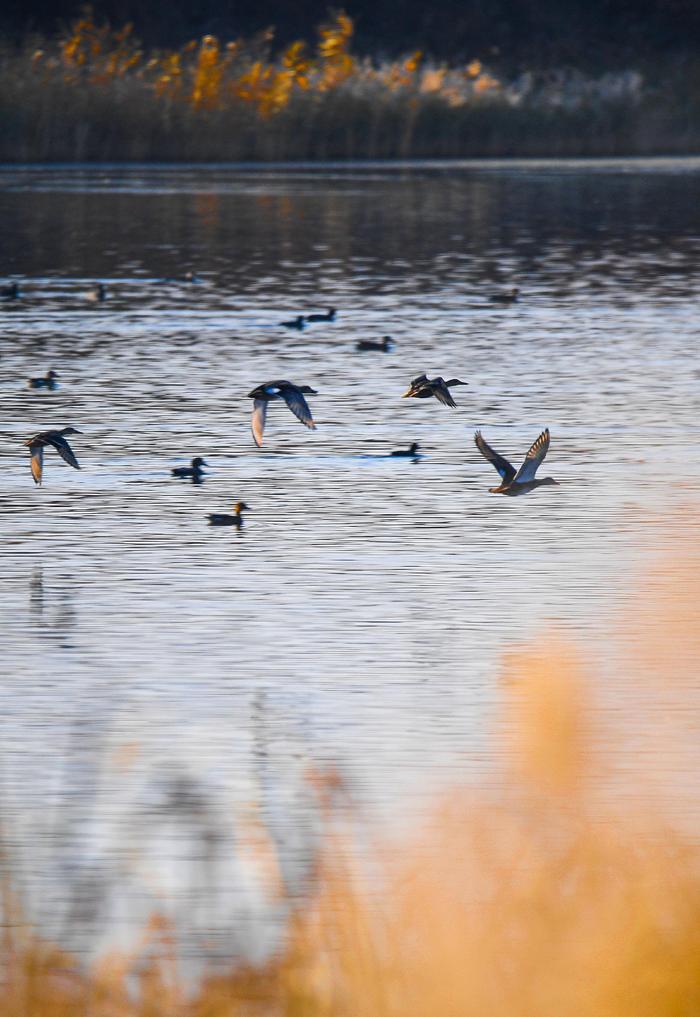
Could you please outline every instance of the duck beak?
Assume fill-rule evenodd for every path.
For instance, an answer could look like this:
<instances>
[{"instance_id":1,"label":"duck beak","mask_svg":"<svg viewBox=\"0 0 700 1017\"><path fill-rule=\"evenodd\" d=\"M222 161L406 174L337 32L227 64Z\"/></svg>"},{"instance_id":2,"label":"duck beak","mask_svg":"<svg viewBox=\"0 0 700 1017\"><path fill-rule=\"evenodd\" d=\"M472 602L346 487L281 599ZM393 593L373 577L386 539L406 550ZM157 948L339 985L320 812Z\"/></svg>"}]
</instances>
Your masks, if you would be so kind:
<instances>
[{"instance_id":1,"label":"duck beak","mask_svg":"<svg viewBox=\"0 0 700 1017\"><path fill-rule=\"evenodd\" d=\"M409 388L404 394L403 392L402 398L404 398L409 397L412 393L412 388Z\"/></svg>"}]
</instances>

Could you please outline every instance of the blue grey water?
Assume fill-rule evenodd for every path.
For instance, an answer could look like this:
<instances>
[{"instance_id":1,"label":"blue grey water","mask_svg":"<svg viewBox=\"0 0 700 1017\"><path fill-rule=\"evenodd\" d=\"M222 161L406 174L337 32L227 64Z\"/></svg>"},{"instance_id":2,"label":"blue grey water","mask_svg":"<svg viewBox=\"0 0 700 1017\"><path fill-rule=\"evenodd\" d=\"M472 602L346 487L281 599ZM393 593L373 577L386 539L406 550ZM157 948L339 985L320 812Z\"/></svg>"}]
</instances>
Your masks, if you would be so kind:
<instances>
[{"instance_id":1,"label":"blue grey water","mask_svg":"<svg viewBox=\"0 0 700 1017\"><path fill-rule=\"evenodd\" d=\"M499 745L490 737L499 708L499 669L504 653L554 626L585 647L595 646L609 613L665 543L648 521L692 504L700 492L698 451L700 164L694 159L589 163L489 163L298 167L0 167L0 281L20 283L22 298L0 303L2 626L0 797L3 847L26 912L43 933L84 954L131 944L152 911L174 918L186 952L211 959L263 956L278 940L286 906L267 882L263 830L291 895L304 893L323 825L313 775L333 771L344 781L359 826L418 823L440 789L497 774ZM475 428L515 462L546 425L553 437L543 472L561 483L515 500L487 493L499 478L472 445ZM271 406L263 449L251 442L249 390L274 377L311 385L316 432L305 430L280 403ZM43 487L33 485L22 440L38 430L70 424L84 432L71 438L81 472L47 452ZM454 390L458 408L400 397L412 377L424 372L465 379L470 386ZM228 511L238 499L252 506L242 531L209 528L207 513ZM169 472L198 454L211 465L202 486L174 480ZM291 333L279 321L336 306L338 319ZM356 342L388 335L396 342L391 353L357 352ZM60 377L56 391L32 391L26 380L53 368ZM523 294L514 306L494 306L487 296L517 285ZM418 463L389 456L414 440L425 452ZM84 298L97 280L108 288L103 304Z\"/></svg>"}]
</instances>

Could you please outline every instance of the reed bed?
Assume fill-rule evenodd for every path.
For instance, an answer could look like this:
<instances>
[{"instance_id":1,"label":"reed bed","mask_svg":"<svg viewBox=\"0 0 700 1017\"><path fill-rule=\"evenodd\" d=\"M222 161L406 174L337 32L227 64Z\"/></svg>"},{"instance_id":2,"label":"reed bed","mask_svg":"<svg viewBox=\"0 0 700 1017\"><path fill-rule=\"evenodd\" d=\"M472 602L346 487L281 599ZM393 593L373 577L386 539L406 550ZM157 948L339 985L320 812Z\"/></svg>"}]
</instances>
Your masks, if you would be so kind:
<instances>
[{"instance_id":1,"label":"reed bed","mask_svg":"<svg viewBox=\"0 0 700 1017\"><path fill-rule=\"evenodd\" d=\"M89 10L63 35L51 40L34 40L20 49L0 46L0 161L253 161L508 156L564 156L641 154L700 151L699 107L689 66L661 82L647 80L634 68L593 77L570 69L523 73L507 78L475 59L459 67L436 62L417 52L396 61L378 61L352 53L353 21L342 11L319 27L316 46L300 41L275 51L273 32L225 43L210 35L176 50L145 52L129 25L117 29L97 22Z\"/></svg>"},{"instance_id":2,"label":"reed bed","mask_svg":"<svg viewBox=\"0 0 700 1017\"><path fill-rule=\"evenodd\" d=\"M594 665L559 637L510 654L503 667L503 713L494 736L506 740L503 780L446 795L420 830L359 858L333 817L340 797L347 820L348 797L337 776L315 781L327 814L328 834L311 898L294 912L285 949L265 965L209 977L192 987L178 976L176 932L155 916L132 956L108 956L86 971L73 959L23 930L6 883L0 1017L427 1017L562 1017L693 1017L700 1013L700 843L697 836L697 708L700 702L699 660L700 542L658 569L617 619L617 683L628 710L605 708L606 683L596 679ZM663 780L673 773L673 795Z\"/></svg>"}]
</instances>

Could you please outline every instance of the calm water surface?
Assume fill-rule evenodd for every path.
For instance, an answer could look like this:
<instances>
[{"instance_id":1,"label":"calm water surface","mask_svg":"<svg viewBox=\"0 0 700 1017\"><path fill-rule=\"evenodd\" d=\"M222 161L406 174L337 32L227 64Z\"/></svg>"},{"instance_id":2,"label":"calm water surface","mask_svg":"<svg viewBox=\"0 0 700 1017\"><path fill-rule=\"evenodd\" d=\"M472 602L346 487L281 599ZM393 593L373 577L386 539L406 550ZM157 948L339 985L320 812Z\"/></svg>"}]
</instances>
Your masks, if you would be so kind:
<instances>
[{"instance_id":1,"label":"calm water surface","mask_svg":"<svg viewBox=\"0 0 700 1017\"><path fill-rule=\"evenodd\" d=\"M29 912L44 932L83 953L128 943L156 908L177 919L186 951L201 957L263 956L278 939L285 907L268 893L259 844L264 829L292 896L304 892L321 826L310 771L338 770L355 804L355 822L366 830L420 819L440 787L498 778L499 750L490 737L499 706L499 664L504 653L554 624L597 652L609 611L666 543L654 520L698 499L700 164L694 160L589 164L547 163L298 168L0 168L0 278L19 281L24 297L0 304L0 394L2 398L2 648L0 803L5 850ZM487 494L498 478L472 445L475 429L516 462L545 425L553 434L545 469L562 484L512 501ZM274 377L312 385L317 432L305 431L283 407L272 405L263 450L252 445L248 390ZM34 488L21 440L38 430L69 424L85 432L70 439L83 469L78 473L47 452L43 488ZM399 399L411 378L422 372L466 379L454 411L435 402ZM253 508L242 532L209 529L206 513L226 511L240 498ZM279 321L333 305L338 321L288 333ZM198 454L211 464L202 486L172 480L170 470ZM25 380L52 367L61 377L56 392L30 392ZM516 284L524 295L513 308L488 305L487 294ZM394 338L393 353L357 353L358 338ZM388 453L415 440L426 453L419 462L390 459ZM90 304L83 293L99 279L109 288L105 304ZM201 283L162 282L195 269Z\"/></svg>"}]
</instances>

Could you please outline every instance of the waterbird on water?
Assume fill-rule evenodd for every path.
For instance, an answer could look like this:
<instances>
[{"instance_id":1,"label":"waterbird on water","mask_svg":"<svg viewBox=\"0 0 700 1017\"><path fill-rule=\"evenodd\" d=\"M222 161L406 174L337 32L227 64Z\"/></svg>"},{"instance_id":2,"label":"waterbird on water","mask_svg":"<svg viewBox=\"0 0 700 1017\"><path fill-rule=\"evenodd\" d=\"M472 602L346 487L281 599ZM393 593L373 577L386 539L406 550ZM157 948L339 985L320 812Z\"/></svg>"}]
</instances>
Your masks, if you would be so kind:
<instances>
[{"instance_id":1,"label":"waterbird on water","mask_svg":"<svg viewBox=\"0 0 700 1017\"><path fill-rule=\"evenodd\" d=\"M196 284L201 282L200 278L192 271L190 270L181 277L174 277L170 276L163 279L163 283L191 283Z\"/></svg>"},{"instance_id":2,"label":"waterbird on water","mask_svg":"<svg viewBox=\"0 0 700 1017\"><path fill-rule=\"evenodd\" d=\"M17 282L13 282L6 286L0 289L0 297L5 300L10 300L17 299L22 295Z\"/></svg>"},{"instance_id":3,"label":"waterbird on water","mask_svg":"<svg viewBox=\"0 0 700 1017\"><path fill-rule=\"evenodd\" d=\"M93 302L103 302L107 297L107 291L105 285L100 283L93 287L84 294L86 300Z\"/></svg>"},{"instance_id":4,"label":"waterbird on water","mask_svg":"<svg viewBox=\"0 0 700 1017\"><path fill-rule=\"evenodd\" d=\"M209 524L213 526L234 526L239 530L243 524L242 510L252 511L245 503L240 501L235 504L234 509L235 514L208 514Z\"/></svg>"},{"instance_id":5,"label":"waterbird on water","mask_svg":"<svg viewBox=\"0 0 700 1017\"><path fill-rule=\"evenodd\" d=\"M66 462L75 469L80 470L78 462L65 436L72 434L81 434L79 430L70 426L59 430L49 430L39 433L28 439L23 444L29 447L31 471L35 484L41 485L43 468L43 452L45 447L52 446Z\"/></svg>"},{"instance_id":6,"label":"waterbird on water","mask_svg":"<svg viewBox=\"0 0 700 1017\"><path fill-rule=\"evenodd\" d=\"M559 484L552 477L535 479L535 474L546 456L550 442L550 433L547 427L539 436L529 449L519 470L515 470L511 463L489 446L482 436L480 431L476 431L474 441L481 454L495 467L503 481L498 487L489 489L490 492L514 496L525 494L540 486Z\"/></svg>"},{"instance_id":7,"label":"waterbird on water","mask_svg":"<svg viewBox=\"0 0 700 1017\"><path fill-rule=\"evenodd\" d=\"M514 287L509 290L501 293L496 293L489 296L489 302L498 304L507 305L517 302L519 298L519 287Z\"/></svg>"},{"instance_id":8,"label":"waterbird on water","mask_svg":"<svg viewBox=\"0 0 700 1017\"><path fill-rule=\"evenodd\" d=\"M28 386L33 389L40 389L45 388L51 390L53 390L58 387L55 380L58 376L55 371L49 370L44 377L32 378L28 379Z\"/></svg>"},{"instance_id":9,"label":"waterbird on water","mask_svg":"<svg viewBox=\"0 0 700 1017\"><path fill-rule=\"evenodd\" d=\"M252 416L252 432L255 442L258 447L262 446L268 403L275 400L283 399L290 410L308 429L316 429L309 406L304 398L305 394L319 394L307 385L297 386L288 381L281 380L262 384L251 391L247 396L255 401Z\"/></svg>"},{"instance_id":10,"label":"waterbird on water","mask_svg":"<svg viewBox=\"0 0 700 1017\"><path fill-rule=\"evenodd\" d=\"M360 351L378 351L389 352L392 348L394 344L392 339L388 336L384 336L381 341L371 340L361 340L357 342L356 349Z\"/></svg>"},{"instance_id":11,"label":"waterbird on water","mask_svg":"<svg viewBox=\"0 0 700 1017\"><path fill-rule=\"evenodd\" d=\"M209 466L202 457L194 457L191 461L190 467L176 467L171 470L172 476L179 478L185 478L190 479L195 483L200 483L204 474L202 467Z\"/></svg>"},{"instance_id":12,"label":"waterbird on water","mask_svg":"<svg viewBox=\"0 0 700 1017\"><path fill-rule=\"evenodd\" d=\"M420 446L418 442L413 442L409 449L392 451L391 454L392 457L418 457Z\"/></svg>"},{"instance_id":13,"label":"waterbird on water","mask_svg":"<svg viewBox=\"0 0 700 1017\"><path fill-rule=\"evenodd\" d=\"M304 317L300 315L294 319L286 321L280 322L280 325L289 329L303 330L306 323Z\"/></svg>"},{"instance_id":14,"label":"waterbird on water","mask_svg":"<svg viewBox=\"0 0 700 1017\"><path fill-rule=\"evenodd\" d=\"M441 377L429 380L425 374L412 379L408 390L403 394L402 398L428 398L433 396L445 405L453 407L457 405L449 391L450 387L458 385L467 385L468 383L455 379L445 380Z\"/></svg>"},{"instance_id":15,"label":"waterbird on water","mask_svg":"<svg viewBox=\"0 0 700 1017\"><path fill-rule=\"evenodd\" d=\"M318 313L307 316L306 321L311 323L316 322L331 322L335 320L336 312L336 308L329 308L325 314Z\"/></svg>"}]
</instances>

